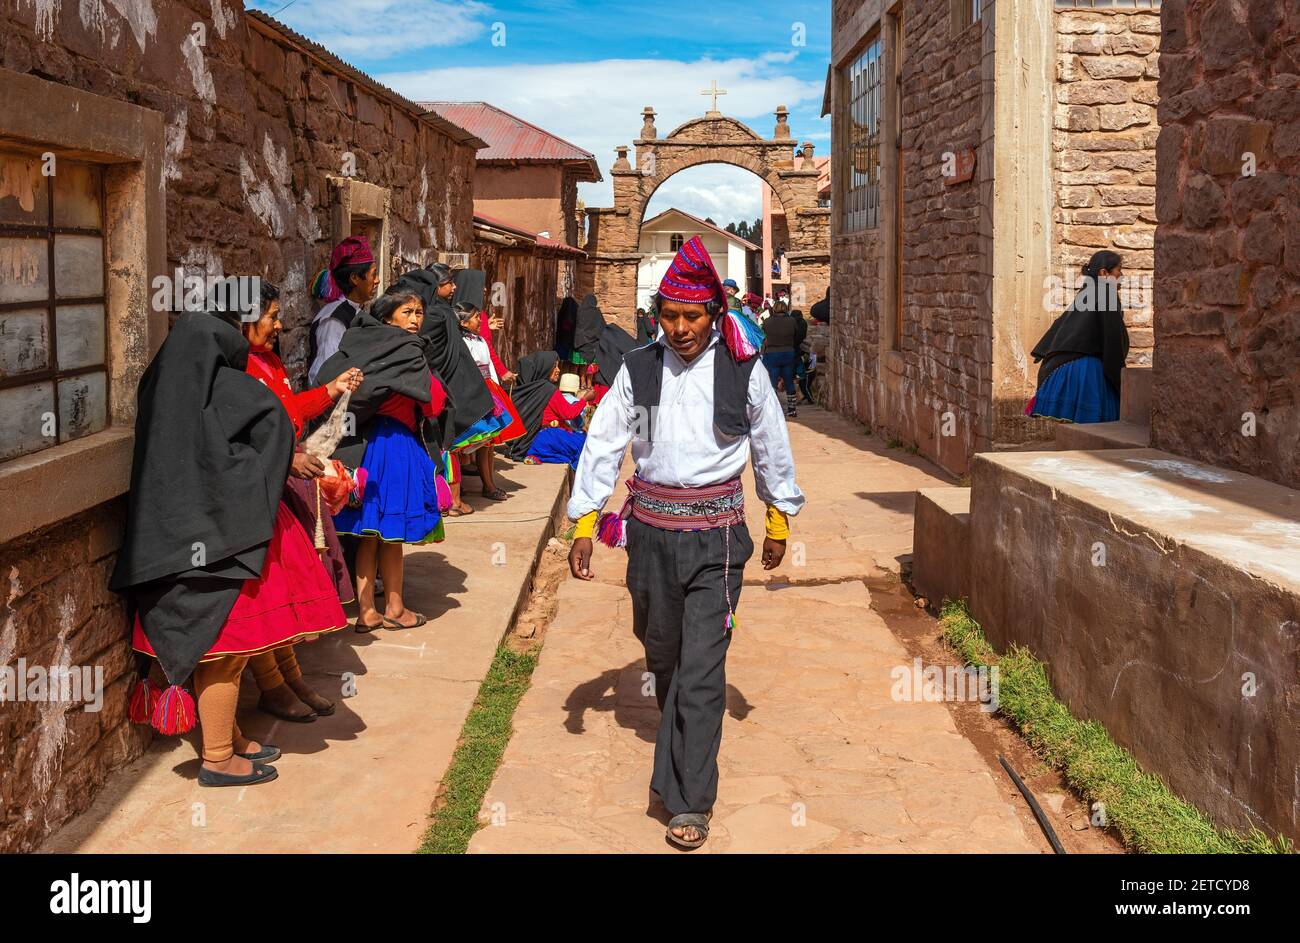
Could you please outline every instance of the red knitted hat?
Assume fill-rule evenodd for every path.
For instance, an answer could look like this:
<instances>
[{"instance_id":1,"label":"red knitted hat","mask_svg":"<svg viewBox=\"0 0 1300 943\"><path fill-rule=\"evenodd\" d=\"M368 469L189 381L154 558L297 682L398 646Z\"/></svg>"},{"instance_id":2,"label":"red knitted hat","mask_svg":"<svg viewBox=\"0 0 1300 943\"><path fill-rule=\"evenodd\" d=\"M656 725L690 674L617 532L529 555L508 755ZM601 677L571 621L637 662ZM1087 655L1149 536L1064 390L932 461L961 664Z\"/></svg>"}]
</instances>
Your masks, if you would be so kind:
<instances>
[{"instance_id":1,"label":"red knitted hat","mask_svg":"<svg viewBox=\"0 0 1300 943\"><path fill-rule=\"evenodd\" d=\"M691 304L704 304L711 300L717 300L725 308L727 300L721 281L706 249L698 236L694 236L683 244L661 281L658 292L664 299Z\"/></svg>"}]
</instances>

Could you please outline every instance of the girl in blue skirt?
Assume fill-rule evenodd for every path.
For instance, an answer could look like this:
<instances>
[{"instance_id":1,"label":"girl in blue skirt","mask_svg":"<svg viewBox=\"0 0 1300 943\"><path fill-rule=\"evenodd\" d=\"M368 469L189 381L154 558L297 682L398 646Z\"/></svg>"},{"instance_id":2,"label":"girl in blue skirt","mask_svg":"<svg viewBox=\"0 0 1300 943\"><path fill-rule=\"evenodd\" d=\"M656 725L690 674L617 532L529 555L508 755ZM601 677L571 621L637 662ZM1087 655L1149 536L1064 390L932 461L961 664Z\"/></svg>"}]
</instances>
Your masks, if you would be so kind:
<instances>
[{"instance_id":1,"label":"girl in blue skirt","mask_svg":"<svg viewBox=\"0 0 1300 943\"><path fill-rule=\"evenodd\" d=\"M1123 267L1120 256L1113 251L1098 251L1082 269L1083 282L1071 305L1053 324L1031 352L1035 362L1041 362L1037 392L1026 407L1025 414L1079 423L1113 422L1120 418L1120 380L1129 350L1129 339L1118 289Z\"/></svg>"}]
</instances>

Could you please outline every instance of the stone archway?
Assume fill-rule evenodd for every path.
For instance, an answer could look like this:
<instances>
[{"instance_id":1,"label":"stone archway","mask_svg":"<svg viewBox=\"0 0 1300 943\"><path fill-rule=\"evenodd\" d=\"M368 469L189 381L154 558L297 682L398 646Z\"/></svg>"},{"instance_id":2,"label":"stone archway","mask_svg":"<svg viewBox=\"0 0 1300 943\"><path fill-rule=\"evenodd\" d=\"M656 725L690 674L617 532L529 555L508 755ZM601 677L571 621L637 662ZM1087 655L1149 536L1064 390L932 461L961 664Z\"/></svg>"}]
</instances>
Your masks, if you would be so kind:
<instances>
[{"instance_id":1,"label":"stone archway","mask_svg":"<svg viewBox=\"0 0 1300 943\"><path fill-rule=\"evenodd\" d=\"M789 231L787 251L793 299L805 309L823 297L829 282L829 246L830 210L818 206L817 186L818 172L812 165L814 149L810 141L803 144L804 169L795 169L796 143L789 130L787 109L782 105L775 111L776 123L773 139L763 139L742 122L715 111L682 124L664 139L658 138L652 107L644 108L641 135L635 141L636 167L628 160L628 146L617 147L618 157L611 171L615 206L587 209L587 259L580 265L576 295L595 292L607 317L629 328L634 322L640 229L648 202L661 184L679 171L702 164L725 163L749 170L770 186L785 210Z\"/></svg>"}]
</instances>

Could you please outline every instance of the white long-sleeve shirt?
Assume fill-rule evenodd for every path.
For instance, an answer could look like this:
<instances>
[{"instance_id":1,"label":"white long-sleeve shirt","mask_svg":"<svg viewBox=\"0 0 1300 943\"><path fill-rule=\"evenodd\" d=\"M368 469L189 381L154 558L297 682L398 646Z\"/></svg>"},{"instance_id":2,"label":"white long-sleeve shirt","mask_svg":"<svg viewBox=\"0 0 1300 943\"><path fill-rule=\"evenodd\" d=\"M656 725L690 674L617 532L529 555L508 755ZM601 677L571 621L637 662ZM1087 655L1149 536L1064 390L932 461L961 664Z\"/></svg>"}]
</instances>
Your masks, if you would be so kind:
<instances>
[{"instance_id":1,"label":"white long-sleeve shirt","mask_svg":"<svg viewBox=\"0 0 1300 943\"><path fill-rule=\"evenodd\" d=\"M630 441L638 476L649 482L676 487L697 487L724 482L739 476L752 456L758 499L790 515L797 515L806 500L795 480L795 469L785 418L765 369L759 363L751 373L747 393L747 413L751 428L747 436L732 437L719 432L714 425L714 361L721 336L715 331L706 350L688 364L665 343L660 404L653 416L652 439L646 440L644 423L637 421L630 374L623 366L593 416L578 466L567 513L574 520L603 507L616 488L623 455Z\"/></svg>"}]
</instances>

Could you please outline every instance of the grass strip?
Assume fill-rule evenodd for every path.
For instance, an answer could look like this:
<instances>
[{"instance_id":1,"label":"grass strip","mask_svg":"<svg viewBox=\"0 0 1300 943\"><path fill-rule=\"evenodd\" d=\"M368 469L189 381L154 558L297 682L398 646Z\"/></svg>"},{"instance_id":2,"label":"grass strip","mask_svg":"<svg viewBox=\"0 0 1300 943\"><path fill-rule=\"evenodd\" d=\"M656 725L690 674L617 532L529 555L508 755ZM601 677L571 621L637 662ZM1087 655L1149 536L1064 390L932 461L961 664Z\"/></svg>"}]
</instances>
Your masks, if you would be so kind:
<instances>
[{"instance_id":1,"label":"grass strip","mask_svg":"<svg viewBox=\"0 0 1300 943\"><path fill-rule=\"evenodd\" d=\"M435 811L417 854L464 854L472 837L479 828L478 814L512 732L512 717L530 681L538 660L537 650L517 654L504 643L498 649L463 727L459 743L443 780L440 792L441 804Z\"/></svg>"},{"instance_id":2,"label":"grass strip","mask_svg":"<svg viewBox=\"0 0 1300 943\"><path fill-rule=\"evenodd\" d=\"M1103 803L1107 824L1115 827L1128 848L1144 853L1204 854L1241 853L1293 853L1294 849L1286 838L1271 839L1261 831L1237 832L1220 830L1196 808L1175 795L1158 777L1144 771L1127 751L1116 745L1098 722L1077 720L1052 692L1045 664L1035 658L1029 650L1015 645L999 658L962 602L945 601L940 621L947 641L972 667L997 666L999 711L1010 719L1045 761L1061 771L1071 786L1090 801Z\"/></svg>"}]
</instances>

